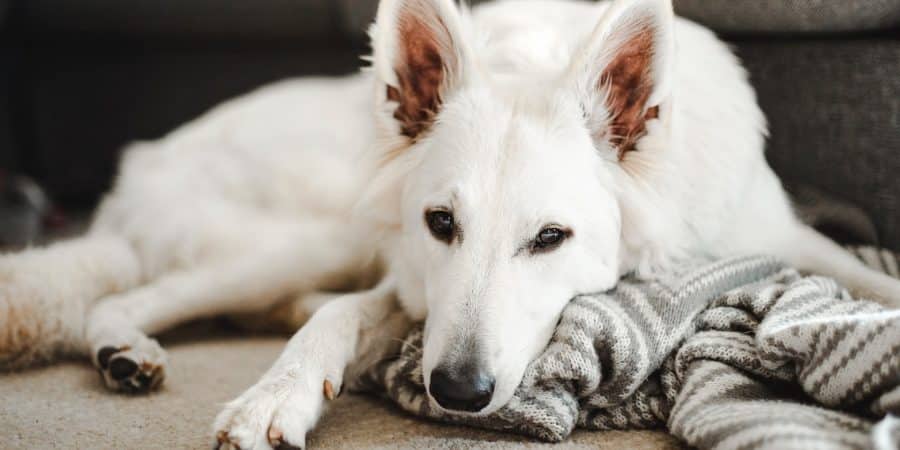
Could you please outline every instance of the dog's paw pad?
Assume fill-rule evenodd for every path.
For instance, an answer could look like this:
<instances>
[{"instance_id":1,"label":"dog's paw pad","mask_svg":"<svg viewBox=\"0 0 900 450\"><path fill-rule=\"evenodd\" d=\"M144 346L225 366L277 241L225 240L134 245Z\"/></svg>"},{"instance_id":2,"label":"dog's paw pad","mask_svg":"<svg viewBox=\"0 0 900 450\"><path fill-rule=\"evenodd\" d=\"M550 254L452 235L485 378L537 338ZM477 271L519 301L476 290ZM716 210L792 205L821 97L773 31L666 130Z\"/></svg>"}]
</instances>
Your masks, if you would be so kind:
<instances>
[{"instance_id":1,"label":"dog's paw pad","mask_svg":"<svg viewBox=\"0 0 900 450\"><path fill-rule=\"evenodd\" d=\"M96 352L96 363L106 386L113 391L135 394L147 393L159 386L165 377L164 363L165 359L163 351L154 342L155 348L145 345L148 349L141 350L128 346L104 346Z\"/></svg>"},{"instance_id":2,"label":"dog's paw pad","mask_svg":"<svg viewBox=\"0 0 900 450\"><path fill-rule=\"evenodd\" d=\"M110 375L114 380L121 381L136 375L138 371L138 364L125 357L119 357L111 360L108 368Z\"/></svg>"},{"instance_id":3,"label":"dog's paw pad","mask_svg":"<svg viewBox=\"0 0 900 450\"><path fill-rule=\"evenodd\" d=\"M123 350L119 348L111 346L106 346L97 351L97 359L98 365L100 369L107 369L109 366L109 362L113 354L117 353Z\"/></svg>"}]
</instances>

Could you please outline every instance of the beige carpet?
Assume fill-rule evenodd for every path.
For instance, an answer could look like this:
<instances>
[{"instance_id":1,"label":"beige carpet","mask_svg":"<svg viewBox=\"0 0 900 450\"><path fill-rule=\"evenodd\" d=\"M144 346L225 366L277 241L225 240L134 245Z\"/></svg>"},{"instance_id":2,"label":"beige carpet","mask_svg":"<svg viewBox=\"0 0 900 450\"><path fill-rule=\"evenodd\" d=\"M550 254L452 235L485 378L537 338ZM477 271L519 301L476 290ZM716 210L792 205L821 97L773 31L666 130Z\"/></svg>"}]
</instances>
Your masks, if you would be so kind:
<instances>
[{"instance_id":1,"label":"beige carpet","mask_svg":"<svg viewBox=\"0 0 900 450\"><path fill-rule=\"evenodd\" d=\"M0 374L0 449L207 449L211 446L210 425L221 404L250 386L278 355L285 340L281 337L242 336L224 332L210 324L200 324L161 339L171 354L168 378L160 391L144 397L128 397L105 392L93 367L80 363L67 363L11 374ZM577 432L565 443L556 445L542 444L511 435L425 422L405 414L383 400L368 396L344 395L334 403L308 441L310 449L388 448L392 449L539 448L659 449L680 449L678 442L663 432Z\"/></svg>"}]
</instances>

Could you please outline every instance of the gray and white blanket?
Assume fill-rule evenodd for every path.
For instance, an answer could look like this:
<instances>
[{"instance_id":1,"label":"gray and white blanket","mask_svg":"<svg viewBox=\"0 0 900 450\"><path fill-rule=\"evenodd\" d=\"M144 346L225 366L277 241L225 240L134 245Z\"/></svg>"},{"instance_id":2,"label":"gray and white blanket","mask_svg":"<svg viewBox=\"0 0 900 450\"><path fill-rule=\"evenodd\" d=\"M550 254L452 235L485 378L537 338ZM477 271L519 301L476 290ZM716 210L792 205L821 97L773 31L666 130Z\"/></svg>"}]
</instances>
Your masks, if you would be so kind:
<instances>
[{"instance_id":1,"label":"gray and white blanket","mask_svg":"<svg viewBox=\"0 0 900 450\"><path fill-rule=\"evenodd\" d=\"M900 372L900 311L887 311L875 303L854 299L831 279L803 275L772 258L760 256L690 264L674 273L652 279L626 278L611 292L576 297L566 308L547 350L528 367L523 382L508 405L489 417L477 418L444 415L430 407L425 393L420 365L421 329L412 331L397 358L381 362L366 377L406 411L433 419L525 434L548 441L562 441L577 427L599 430L665 427L688 445L704 449L897 449L900 440ZM863 247L856 252L867 264L898 277L898 255Z\"/></svg>"}]
</instances>

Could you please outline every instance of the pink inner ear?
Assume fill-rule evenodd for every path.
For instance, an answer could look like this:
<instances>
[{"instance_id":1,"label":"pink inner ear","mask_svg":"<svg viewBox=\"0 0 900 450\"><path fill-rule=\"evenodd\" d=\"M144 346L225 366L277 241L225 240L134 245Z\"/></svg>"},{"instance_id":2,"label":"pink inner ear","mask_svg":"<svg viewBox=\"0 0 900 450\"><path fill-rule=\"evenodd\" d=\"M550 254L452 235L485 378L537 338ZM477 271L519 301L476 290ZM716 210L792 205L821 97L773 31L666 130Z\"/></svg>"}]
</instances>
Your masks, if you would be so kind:
<instances>
[{"instance_id":1,"label":"pink inner ear","mask_svg":"<svg viewBox=\"0 0 900 450\"><path fill-rule=\"evenodd\" d=\"M646 104L653 90L653 82L650 70L654 51L652 29L644 26L618 49L613 60L609 63L599 78L599 89L607 91L607 107L610 114L610 121L604 134L617 150L619 160L622 160L627 152L633 150L638 139L644 134L646 120L658 117L658 107L646 108Z\"/></svg>"},{"instance_id":2,"label":"pink inner ear","mask_svg":"<svg viewBox=\"0 0 900 450\"><path fill-rule=\"evenodd\" d=\"M440 92L445 76L445 65L441 53L441 47L435 34L437 32L447 33L446 29L438 30L431 29L419 19L406 12L401 17L398 24L398 41L400 45L396 71L399 84L399 88L387 86L387 98L399 104L393 115L399 121L402 134L415 139L431 125L438 110L441 99ZM443 24L437 19L435 23L443 28Z\"/></svg>"}]
</instances>

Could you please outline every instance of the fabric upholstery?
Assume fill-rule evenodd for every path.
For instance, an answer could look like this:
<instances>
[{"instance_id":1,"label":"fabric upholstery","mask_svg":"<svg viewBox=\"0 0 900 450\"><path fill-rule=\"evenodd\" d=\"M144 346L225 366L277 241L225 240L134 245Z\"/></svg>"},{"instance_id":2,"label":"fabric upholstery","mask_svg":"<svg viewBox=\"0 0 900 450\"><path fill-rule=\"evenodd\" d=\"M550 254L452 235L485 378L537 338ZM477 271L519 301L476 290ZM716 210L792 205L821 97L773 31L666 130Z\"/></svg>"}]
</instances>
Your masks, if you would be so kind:
<instances>
[{"instance_id":1,"label":"fabric upholstery","mask_svg":"<svg viewBox=\"0 0 900 450\"><path fill-rule=\"evenodd\" d=\"M767 158L782 178L793 183L811 185L841 200L861 207L874 221L883 246L900 251L900 98L900 40L786 40L756 40L739 43L737 49L749 70L761 104L768 118L771 134L767 149Z\"/></svg>"},{"instance_id":2,"label":"fabric upholstery","mask_svg":"<svg viewBox=\"0 0 900 450\"><path fill-rule=\"evenodd\" d=\"M275 38L320 38L337 35L335 2L331 0L263 0L241 1L203 0L88 0L70 1L48 0L26 0L20 2L23 23L32 31L43 33L87 33L114 36L175 39L186 37L197 39L268 40Z\"/></svg>"},{"instance_id":3,"label":"fabric upholstery","mask_svg":"<svg viewBox=\"0 0 900 450\"><path fill-rule=\"evenodd\" d=\"M134 36L183 36L252 39L280 37L322 37L343 35L360 39L376 14L377 0L259 0L242 2L207 0L130 0L126 1L104 0L60 1L56 0L29 0L20 2L29 27L42 31L107 33ZM700 0L673 0L677 13L723 32L759 33L812 32L840 32L888 29L900 25L900 0L736 0L722 1ZM0 20L6 6L11 0L0 1ZM485 0L471 0L469 4L476 5Z\"/></svg>"},{"instance_id":4,"label":"fabric upholstery","mask_svg":"<svg viewBox=\"0 0 900 450\"><path fill-rule=\"evenodd\" d=\"M11 4L11 0L0 0L0 27L5 26L5 21Z\"/></svg>"},{"instance_id":5,"label":"fabric upholstery","mask_svg":"<svg viewBox=\"0 0 900 450\"><path fill-rule=\"evenodd\" d=\"M678 14L704 24L720 32L763 33L774 32L778 33L799 32L837 32L879 30L900 26L900 0L695 0L673 0Z\"/></svg>"},{"instance_id":6,"label":"fabric upholstery","mask_svg":"<svg viewBox=\"0 0 900 450\"><path fill-rule=\"evenodd\" d=\"M730 33L751 33L755 34L801 32L852 32L889 29L900 26L900 0L673 0L677 14L689 18L721 32ZM360 37L375 15L377 0L338 0L341 5L340 15L346 31L349 35ZM468 3L475 6L485 0L473 0Z\"/></svg>"}]
</instances>

